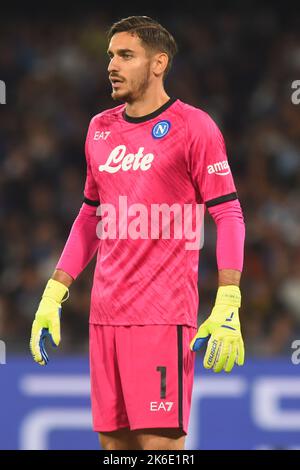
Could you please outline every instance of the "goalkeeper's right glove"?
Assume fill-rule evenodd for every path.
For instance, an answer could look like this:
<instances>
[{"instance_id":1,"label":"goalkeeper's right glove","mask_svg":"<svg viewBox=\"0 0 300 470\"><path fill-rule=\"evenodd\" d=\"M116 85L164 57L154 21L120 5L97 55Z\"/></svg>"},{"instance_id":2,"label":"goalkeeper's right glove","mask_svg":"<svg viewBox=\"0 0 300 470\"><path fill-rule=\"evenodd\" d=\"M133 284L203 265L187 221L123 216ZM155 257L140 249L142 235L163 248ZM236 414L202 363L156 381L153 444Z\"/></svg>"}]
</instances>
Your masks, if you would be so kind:
<instances>
[{"instance_id":1,"label":"goalkeeper's right glove","mask_svg":"<svg viewBox=\"0 0 300 470\"><path fill-rule=\"evenodd\" d=\"M50 279L47 284L34 319L32 326L30 342L30 349L34 360L41 365L46 365L49 360L45 347L45 341L48 336L54 348L58 346L61 338L60 333L60 325L61 303L69 298L69 289L63 284L56 280ZM63 299L67 292L67 298Z\"/></svg>"}]
</instances>

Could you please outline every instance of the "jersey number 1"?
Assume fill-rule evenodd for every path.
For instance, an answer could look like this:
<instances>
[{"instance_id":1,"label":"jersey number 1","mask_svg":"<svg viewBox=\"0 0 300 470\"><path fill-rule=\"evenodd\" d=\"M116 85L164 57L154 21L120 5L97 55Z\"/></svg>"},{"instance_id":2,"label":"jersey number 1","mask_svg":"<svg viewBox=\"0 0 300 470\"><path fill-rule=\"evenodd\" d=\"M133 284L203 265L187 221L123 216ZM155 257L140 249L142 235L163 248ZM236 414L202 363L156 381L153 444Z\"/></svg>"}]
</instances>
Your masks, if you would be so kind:
<instances>
[{"instance_id":1,"label":"jersey number 1","mask_svg":"<svg viewBox=\"0 0 300 470\"><path fill-rule=\"evenodd\" d=\"M165 399L166 397L166 369L168 369L164 366L158 366L156 369L157 371L161 373L161 380L160 393L160 397L161 399Z\"/></svg>"}]
</instances>

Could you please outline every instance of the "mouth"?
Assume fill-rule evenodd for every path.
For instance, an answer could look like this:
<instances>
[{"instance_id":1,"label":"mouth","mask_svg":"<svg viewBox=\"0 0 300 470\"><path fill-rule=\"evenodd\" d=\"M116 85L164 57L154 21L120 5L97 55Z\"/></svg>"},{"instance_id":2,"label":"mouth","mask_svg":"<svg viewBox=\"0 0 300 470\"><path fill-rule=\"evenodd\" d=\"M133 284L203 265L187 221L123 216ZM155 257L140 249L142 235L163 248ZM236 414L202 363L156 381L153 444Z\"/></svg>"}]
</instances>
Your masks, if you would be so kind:
<instances>
[{"instance_id":1,"label":"mouth","mask_svg":"<svg viewBox=\"0 0 300 470\"><path fill-rule=\"evenodd\" d=\"M123 82L123 81L117 78L111 78L110 81L112 85L113 88L116 88L120 86Z\"/></svg>"}]
</instances>

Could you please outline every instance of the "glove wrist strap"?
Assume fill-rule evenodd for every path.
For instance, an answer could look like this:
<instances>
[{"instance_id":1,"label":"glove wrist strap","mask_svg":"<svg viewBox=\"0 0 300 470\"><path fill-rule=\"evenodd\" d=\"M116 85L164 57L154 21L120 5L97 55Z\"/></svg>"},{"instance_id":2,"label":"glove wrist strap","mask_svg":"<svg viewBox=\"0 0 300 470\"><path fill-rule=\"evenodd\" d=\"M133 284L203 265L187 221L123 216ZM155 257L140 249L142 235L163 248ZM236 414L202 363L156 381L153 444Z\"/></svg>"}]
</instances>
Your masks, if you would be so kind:
<instances>
[{"instance_id":1,"label":"glove wrist strap","mask_svg":"<svg viewBox=\"0 0 300 470\"><path fill-rule=\"evenodd\" d=\"M241 304L241 295L239 287L234 285L229 285L227 286L220 286L218 289L215 304L218 305L228 305L240 308Z\"/></svg>"},{"instance_id":2,"label":"glove wrist strap","mask_svg":"<svg viewBox=\"0 0 300 470\"><path fill-rule=\"evenodd\" d=\"M69 298L69 289L65 285L60 282L53 279L50 279L47 284L43 293L43 297L47 297L52 299L58 303L60 304L61 303L65 301ZM67 293L67 298L63 299L64 298Z\"/></svg>"}]
</instances>

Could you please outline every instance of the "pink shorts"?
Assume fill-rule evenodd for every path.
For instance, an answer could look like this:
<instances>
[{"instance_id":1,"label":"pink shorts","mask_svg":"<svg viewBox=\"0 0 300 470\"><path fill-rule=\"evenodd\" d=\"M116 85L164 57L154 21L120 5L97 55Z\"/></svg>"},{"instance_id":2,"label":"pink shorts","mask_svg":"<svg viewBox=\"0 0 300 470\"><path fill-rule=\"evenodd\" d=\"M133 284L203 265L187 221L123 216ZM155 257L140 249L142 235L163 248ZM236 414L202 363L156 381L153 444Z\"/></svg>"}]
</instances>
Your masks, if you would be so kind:
<instances>
[{"instance_id":1,"label":"pink shorts","mask_svg":"<svg viewBox=\"0 0 300 470\"><path fill-rule=\"evenodd\" d=\"M191 403L192 390L194 378L195 353L190 351L189 345L197 330L193 327L177 325L112 326L90 324L90 350L91 392L93 427L96 432L107 432L126 427L131 429L156 428L181 428L187 435Z\"/></svg>"}]
</instances>

